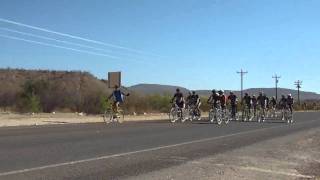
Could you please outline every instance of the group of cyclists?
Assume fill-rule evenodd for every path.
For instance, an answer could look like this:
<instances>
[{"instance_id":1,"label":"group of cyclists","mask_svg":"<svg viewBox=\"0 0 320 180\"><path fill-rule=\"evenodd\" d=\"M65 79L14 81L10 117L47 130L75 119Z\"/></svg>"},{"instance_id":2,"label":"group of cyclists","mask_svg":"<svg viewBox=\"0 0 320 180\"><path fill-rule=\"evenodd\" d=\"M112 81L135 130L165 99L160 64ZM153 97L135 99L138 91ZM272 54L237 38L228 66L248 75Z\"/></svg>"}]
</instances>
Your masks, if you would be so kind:
<instances>
[{"instance_id":1,"label":"group of cyclists","mask_svg":"<svg viewBox=\"0 0 320 180\"><path fill-rule=\"evenodd\" d=\"M291 94L281 96L281 98L278 103L274 96L270 98L264 93L260 92L258 96L253 95L251 96L246 92L241 102L243 109L243 114L245 114L249 117L256 117L258 112L261 119L264 121L266 116L266 112L270 111L275 112L271 115L275 116L276 109L283 110L288 110L292 116L293 110L293 105L294 101ZM201 109L200 111L201 101L200 96L194 91L189 92L186 99L178 87L171 100L172 105L173 104L172 108L175 112L177 117L178 116L184 119L182 111L188 110L189 115L192 114L192 116L199 120L201 119ZM231 119L239 120L237 118L238 97L230 90L229 95L225 95L225 92L222 90L212 90L207 102L211 106L211 110L218 110L222 112L229 110ZM119 118L119 106L123 101L123 96L129 96L130 94L123 93L117 85L112 93L107 99L113 99L112 109L114 118ZM227 104L229 108L227 110ZM284 116L281 117L284 118Z\"/></svg>"},{"instance_id":2,"label":"group of cyclists","mask_svg":"<svg viewBox=\"0 0 320 180\"><path fill-rule=\"evenodd\" d=\"M261 113L261 117L263 121L265 120L266 112L272 110L274 113L276 109L283 110L288 109L292 115L293 111L293 105L294 101L291 93L286 96L282 95L279 103L274 96L270 98L264 93L260 92L258 96L254 95L250 96L247 92L244 96L241 103L243 108L247 110L247 114L248 112L251 118L257 116L257 109ZM225 95L224 90L212 90L211 94L207 101L208 104L210 104L212 109L216 109L218 108L225 111L227 108L227 103L230 108L230 114L232 119L236 119L237 110L238 104L238 99L236 95L230 90L229 95ZM201 113L200 109L201 101L199 95L194 91L190 92L186 99L185 99L183 94L178 87L171 101L175 107L182 109L190 109L190 107L195 108L196 112L200 114Z\"/></svg>"}]
</instances>

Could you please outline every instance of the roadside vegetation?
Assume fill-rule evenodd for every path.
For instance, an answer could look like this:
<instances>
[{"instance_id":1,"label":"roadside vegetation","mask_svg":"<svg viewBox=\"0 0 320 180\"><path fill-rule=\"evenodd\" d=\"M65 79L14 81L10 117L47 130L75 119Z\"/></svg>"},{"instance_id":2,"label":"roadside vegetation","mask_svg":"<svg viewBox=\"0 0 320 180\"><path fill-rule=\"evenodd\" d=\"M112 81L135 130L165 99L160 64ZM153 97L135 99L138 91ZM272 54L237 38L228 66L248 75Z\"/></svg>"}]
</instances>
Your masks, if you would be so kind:
<instances>
[{"instance_id":1,"label":"roadside vegetation","mask_svg":"<svg viewBox=\"0 0 320 180\"><path fill-rule=\"evenodd\" d=\"M56 112L83 112L89 114L101 114L110 104L107 99L111 92L107 87L107 81L98 79L88 72L72 71L35 71L15 69L0 69L0 105L1 111L7 111L23 113L36 113L43 112L47 113ZM157 95L149 95L139 94L135 92L130 92L130 97L126 98L124 106L125 111L129 113L135 113L139 114L146 113L167 113L171 106L170 102L171 98L171 94ZM295 110L320 110L320 101L303 101L301 105L295 104ZM206 102L207 96L201 97L203 111L208 111L210 107ZM240 105L238 108L241 109Z\"/></svg>"}]
</instances>

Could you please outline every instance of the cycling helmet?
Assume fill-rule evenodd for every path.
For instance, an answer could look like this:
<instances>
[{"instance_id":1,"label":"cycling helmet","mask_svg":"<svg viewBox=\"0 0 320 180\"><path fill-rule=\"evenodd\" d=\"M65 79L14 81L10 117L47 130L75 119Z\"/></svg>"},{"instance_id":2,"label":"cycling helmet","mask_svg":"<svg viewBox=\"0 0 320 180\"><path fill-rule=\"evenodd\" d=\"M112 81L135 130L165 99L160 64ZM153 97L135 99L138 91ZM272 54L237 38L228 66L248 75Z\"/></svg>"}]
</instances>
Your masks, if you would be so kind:
<instances>
[{"instance_id":1,"label":"cycling helmet","mask_svg":"<svg viewBox=\"0 0 320 180\"><path fill-rule=\"evenodd\" d=\"M233 91L228 92L232 95L233 95Z\"/></svg>"},{"instance_id":2,"label":"cycling helmet","mask_svg":"<svg viewBox=\"0 0 320 180\"><path fill-rule=\"evenodd\" d=\"M216 90L214 89L213 88L212 93L216 93Z\"/></svg>"},{"instance_id":3,"label":"cycling helmet","mask_svg":"<svg viewBox=\"0 0 320 180\"><path fill-rule=\"evenodd\" d=\"M255 95L251 96L255 98L256 96Z\"/></svg>"},{"instance_id":4,"label":"cycling helmet","mask_svg":"<svg viewBox=\"0 0 320 180\"><path fill-rule=\"evenodd\" d=\"M259 95L263 95L263 94L262 90L260 93L259 91Z\"/></svg>"},{"instance_id":5,"label":"cycling helmet","mask_svg":"<svg viewBox=\"0 0 320 180\"><path fill-rule=\"evenodd\" d=\"M245 96L248 96L248 93L245 93Z\"/></svg>"},{"instance_id":6,"label":"cycling helmet","mask_svg":"<svg viewBox=\"0 0 320 180\"><path fill-rule=\"evenodd\" d=\"M223 94L224 93L223 90L219 90L218 92L219 94Z\"/></svg>"},{"instance_id":7,"label":"cycling helmet","mask_svg":"<svg viewBox=\"0 0 320 180\"><path fill-rule=\"evenodd\" d=\"M180 89L178 88L175 90L178 92L180 92Z\"/></svg>"},{"instance_id":8,"label":"cycling helmet","mask_svg":"<svg viewBox=\"0 0 320 180\"><path fill-rule=\"evenodd\" d=\"M192 94L195 95L197 93L194 91L192 91Z\"/></svg>"},{"instance_id":9,"label":"cycling helmet","mask_svg":"<svg viewBox=\"0 0 320 180\"><path fill-rule=\"evenodd\" d=\"M288 93L288 97L291 97L293 95L289 94Z\"/></svg>"}]
</instances>

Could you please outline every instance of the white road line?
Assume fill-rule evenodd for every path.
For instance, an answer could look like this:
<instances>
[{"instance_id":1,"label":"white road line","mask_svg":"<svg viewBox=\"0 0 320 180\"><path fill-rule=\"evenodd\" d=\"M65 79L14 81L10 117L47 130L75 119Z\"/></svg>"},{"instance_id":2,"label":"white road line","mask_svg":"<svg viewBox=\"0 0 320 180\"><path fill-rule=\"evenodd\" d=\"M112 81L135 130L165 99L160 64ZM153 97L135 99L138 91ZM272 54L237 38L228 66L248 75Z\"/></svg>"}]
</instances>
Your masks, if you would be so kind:
<instances>
[{"instance_id":1,"label":"white road line","mask_svg":"<svg viewBox=\"0 0 320 180\"><path fill-rule=\"evenodd\" d=\"M248 134L261 131L273 129L281 128L288 125L280 125L282 126L278 126L263 128L252 130L237 133L221 136L208 138L197 140L180 143L171 145L161 146L140 150L123 153L116 154L97 157L74 161L64 162L66 163L60 163L42 166L37 167L11 171L0 173L0 177L5 176L35 171L64 166L66 166L89 162L103 160L118 157L131 155L141 153L160 150L165 149L191 144L198 143L215 140L231 137L241 135ZM304 124L314 122L318 120L313 120L311 121L300 123L295 123L298 124Z\"/></svg>"},{"instance_id":2,"label":"white road line","mask_svg":"<svg viewBox=\"0 0 320 180\"><path fill-rule=\"evenodd\" d=\"M287 172L281 171L277 171L273 170L265 169L254 167L239 167L240 169L247 170L256 171L266 173L276 174L295 177L302 178L304 178L311 179L315 177L313 176L304 175L300 174Z\"/></svg>"},{"instance_id":3,"label":"white road line","mask_svg":"<svg viewBox=\"0 0 320 180\"><path fill-rule=\"evenodd\" d=\"M259 167L243 166L237 166L221 164L215 164L216 166L223 167L229 167L231 168L244 170L255 171L265 173L275 174L289 176L301 178L311 179L315 177L314 176L304 175L301 174L288 172L282 171L273 170L260 168Z\"/></svg>"}]
</instances>

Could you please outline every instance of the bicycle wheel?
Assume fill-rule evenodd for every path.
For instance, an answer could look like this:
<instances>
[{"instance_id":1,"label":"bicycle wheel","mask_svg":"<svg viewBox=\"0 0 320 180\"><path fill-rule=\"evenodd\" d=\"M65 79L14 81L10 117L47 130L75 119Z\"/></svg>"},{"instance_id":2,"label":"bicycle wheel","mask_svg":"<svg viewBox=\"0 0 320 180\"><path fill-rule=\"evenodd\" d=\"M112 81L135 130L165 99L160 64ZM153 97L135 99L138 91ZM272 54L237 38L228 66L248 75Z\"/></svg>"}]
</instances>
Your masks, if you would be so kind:
<instances>
[{"instance_id":1,"label":"bicycle wheel","mask_svg":"<svg viewBox=\"0 0 320 180\"><path fill-rule=\"evenodd\" d=\"M178 120L178 113L176 108L171 108L170 113L169 111L169 116L170 122L174 123L175 122Z\"/></svg>"},{"instance_id":2,"label":"bicycle wheel","mask_svg":"<svg viewBox=\"0 0 320 180\"><path fill-rule=\"evenodd\" d=\"M116 121L119 123L123 123L124 121L124 111L121 109L119 109L119 111L117 115Z\"/></svg>"},{"instance_id":3,"label":"bicycle wheel","mask_svg":"<svg viewBox=\"0 0 320 180\"><path fill-rule=\"evenodd\" d=\"M103 115L103 119L106 124L108 124L112 122L113 120L113 114L111 110L109 109L105 111Z\"/></svg>"},{"instance_id":4,"label":"bicycle wheel","mask_svg":"<svg viewBox=\"0 0 320 180\"><path fill-rule=\"evenodd\" d=\"M223 114L221 113L224 113L220 110L217 110L216 113L216 117L215 118L218 125L221 125L223 120Z\"/></svg>"},{"instance_id":5,"label":"bicycle wheel","mask_svg":"<svg viewBox=\"0 0 320 180\"><path fill-rule=\"evenodd\" d=\"M214 121L214 110L212 109L210 109L208 117L209 120L212 124Z\"/></svg>"}]
</instances>

